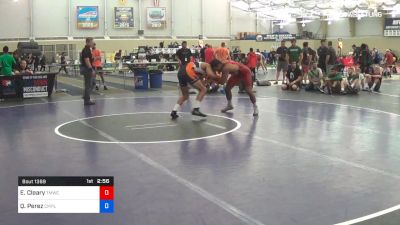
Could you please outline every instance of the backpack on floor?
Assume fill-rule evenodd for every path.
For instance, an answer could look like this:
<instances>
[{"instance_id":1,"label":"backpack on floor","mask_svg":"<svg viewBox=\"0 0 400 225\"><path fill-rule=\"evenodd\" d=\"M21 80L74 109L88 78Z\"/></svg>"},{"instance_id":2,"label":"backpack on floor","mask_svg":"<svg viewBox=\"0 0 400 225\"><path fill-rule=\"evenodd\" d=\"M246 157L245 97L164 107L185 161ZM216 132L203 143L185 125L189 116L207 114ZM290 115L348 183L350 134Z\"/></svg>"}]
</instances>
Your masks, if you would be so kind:
<instances>
[{"instance_id":1,"label":"backpack on floor","mask_svg":"<svg viewBox=\"0 0 400 225\"><path fill-rule=\"evenodd\" d=\"M271 82L267 80L260 80L262 81L258 80L257 81L257 86L271 86Z\"/></svg>"}]
</instances>

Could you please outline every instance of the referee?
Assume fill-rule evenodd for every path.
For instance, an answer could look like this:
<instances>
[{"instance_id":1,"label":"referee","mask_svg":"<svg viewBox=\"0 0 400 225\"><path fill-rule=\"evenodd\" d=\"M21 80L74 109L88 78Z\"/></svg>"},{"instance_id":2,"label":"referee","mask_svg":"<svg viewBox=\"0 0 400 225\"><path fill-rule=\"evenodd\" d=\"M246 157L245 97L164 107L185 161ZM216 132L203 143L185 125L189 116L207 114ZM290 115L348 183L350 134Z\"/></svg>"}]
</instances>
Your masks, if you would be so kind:
<instances>
[{"instance_id":1,"label":"referee","mask_svg":"<svg viewBox=\"0 0 400 225\"><path fill-rule=\"evenodd\" d=\"M95 72L92 66L93 62L93 60L91 48L93 48L94 44L94 40L92 37L88 37L87 39L86 37L86 44L81 53L80 61L81 63L80 68L80 72L84 77L84 105L94 105L95 103L96 102L92 101L91 102L90 95L92 84L92 77L95 76Z\"/></svg>"}]
</instances>

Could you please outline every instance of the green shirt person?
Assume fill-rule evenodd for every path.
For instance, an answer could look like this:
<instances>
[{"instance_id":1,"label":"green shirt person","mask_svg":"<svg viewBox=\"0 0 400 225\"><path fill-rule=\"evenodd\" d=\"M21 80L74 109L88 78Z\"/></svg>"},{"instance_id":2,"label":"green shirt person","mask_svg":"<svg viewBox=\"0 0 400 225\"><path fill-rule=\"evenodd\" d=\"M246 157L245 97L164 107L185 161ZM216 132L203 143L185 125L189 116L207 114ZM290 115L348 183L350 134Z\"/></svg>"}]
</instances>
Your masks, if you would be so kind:
<instances>
[{"instance_id":1,"label":"green shirt person","mask_svg":"<svg viewBox=\"0 0 400 225\"><path fill-rule=\"evenodd\" d=\"M296 44L296 40L294 39L292 39L291 42L292 45L288 48L288 53L287 55L289 62L290 63L294 61L297 63L300 63L302 60L303 55L302 54L302 49L298 46Z\"/></svg>"},{"instance_id":2,"label":"green shirt person","mask_svg":"<svg viewBox=\"0 0 400 225\"><path fill-rule=\"evenodd\" d=\"M12 76L13 74L13 67L16 63L14 57L10 54L8 53L9 49L8 46L4 46L3 51L4 54L0 56L0 67L1 67L0 71L0 75Z\"/></svg>"}]
</instances>

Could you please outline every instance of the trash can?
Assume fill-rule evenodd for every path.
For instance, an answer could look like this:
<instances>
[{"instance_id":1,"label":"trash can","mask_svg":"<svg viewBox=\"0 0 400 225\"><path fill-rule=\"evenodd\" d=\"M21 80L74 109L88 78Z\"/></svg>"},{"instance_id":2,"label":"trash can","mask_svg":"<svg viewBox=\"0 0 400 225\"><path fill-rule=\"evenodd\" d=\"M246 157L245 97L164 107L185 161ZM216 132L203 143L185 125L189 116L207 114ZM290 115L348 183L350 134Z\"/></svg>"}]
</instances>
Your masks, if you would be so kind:
<instances>
[{"instance_id":1,"label":"trash can","mask_svg":"<svg viewBox=\"0 0 400 225\"><path fill-rule=\"evenodd\" d=\"M149 71L150 83L150 88L162 88L162 76L163 72L160 70L151 70L153 71Z\"/></svg>"},{"instance_id":2,"label":"trash can","mask_svg":"<svg viewBox=\"0 0 400 225\"><path fill-rule=\"evenodd\" d=\"M134 73L134 83L135 89L143 90L147 90L148 88L148 72L145 70L135 70Z\"/></svg>"}]
</instances>

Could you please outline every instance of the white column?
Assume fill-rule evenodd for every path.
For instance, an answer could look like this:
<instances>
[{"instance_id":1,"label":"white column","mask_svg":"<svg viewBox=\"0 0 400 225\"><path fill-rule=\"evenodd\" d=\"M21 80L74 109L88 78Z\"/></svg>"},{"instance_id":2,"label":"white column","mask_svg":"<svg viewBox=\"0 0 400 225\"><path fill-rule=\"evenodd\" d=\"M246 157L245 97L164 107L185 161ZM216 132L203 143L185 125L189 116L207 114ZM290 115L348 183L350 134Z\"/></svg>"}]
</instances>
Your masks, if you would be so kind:
<instances>
[{"instance_id":1,"label":"white column","mask_svg":"<svg viewBox=\"0 0 400 225\"><path fill-rule=\"evenodd\" d=\"M142 1L143 0L138 0L138 4L139 18L139 30L142 30L142 3L141 5Z\"/></svg>"},{"instance_id":2,"label":"white column","mask_svg":"<svg viewBox=\"0 0 400 225\"><path fill-rule=\"evenodd\" d=\"M256 30L255 28L256 34L258 32L259 20L258 14L259 13L255 12L256 16L256 21L255 26L256 24Z\"/></svg>"},{"instance_id":3,"label":"white column","mask_svg":"<svg viewBox=\"0 0 400 225\"><path fill-rule=\"evenodd\" d=\"M108 36L107 16L107 9L108 11L107 4L107 0L104 0L104 5L103 3L104 7L103 11L104 13L104 36Z\"/></svg>"},{"instance_id":4,"label":"white column","mask_svg":"<svg viewBox=\"0 0 400 225\"><path fill-rule=\"evenodd\" d=\"M33 23L34 25L33 20L33 0L30 0L29 3L30 18L29 16L30 24L30 39L34 38L34 30Z\"/></svg>"},{"instance_id":5,"label":"white column","mask_svg":"<svg viewBox=\"0 0 400 225\"><path fill-rule=\"evenodd\" d=\"M175 33L174 28L174 8L173 8L174 6L173 1L175 0L170 0L171 4L170 2L171 14L170 12L171 16L170 14L171 20L171 25L170 23L171 29L171 34L170 32L171 38L173 38L175 34L173 33Z\"/></svg>"},{"instance_id":6,"label":"white column","mask_svg":"<svg viewBox=\"0 0 400 225\"><path fill-rule=\"evenodd\" d=\"M67 0L68 16L68 37L71 37L71 9L72 5L71 4L71 0Z\"/></svg>"},{"instance_id":7,"label":"white column","mask_svg":"<svg viewBox=\"0 0 400 225\"><path fill-rule=\"evenodd\" d=\"M228 8L229 16L229 37L231 38L233 34L232 33L233 28L232 17L232 2L233 1L229 0L229 7L228 5L229 9Z\"/></svg>"},{"instance_id":8,"label":"white column","mask_svg":"<svg viewBox=\"0 0 400 225\"><path fill-rule=\"evenodd\" d=\"M201 8L200 6L201 10L201 34L203 37L204 39L205 35L204 22L204 1L206 0L201 0Z\"/></svg>"}]
</instances>

